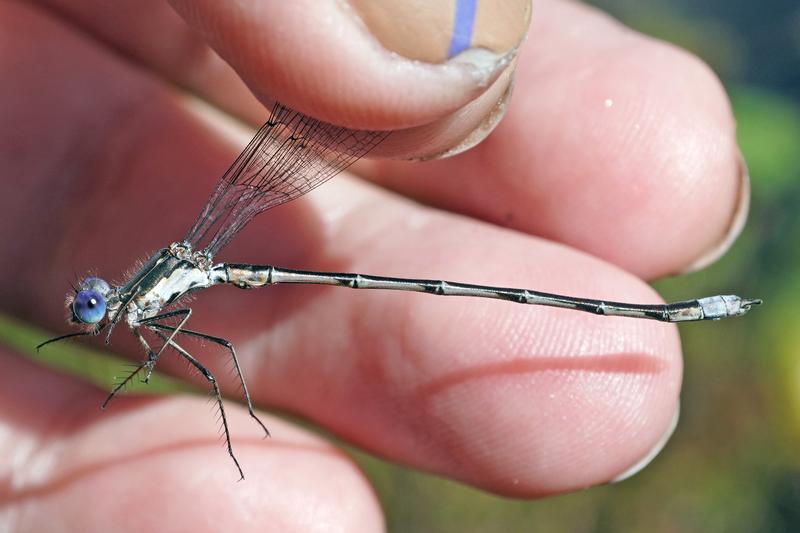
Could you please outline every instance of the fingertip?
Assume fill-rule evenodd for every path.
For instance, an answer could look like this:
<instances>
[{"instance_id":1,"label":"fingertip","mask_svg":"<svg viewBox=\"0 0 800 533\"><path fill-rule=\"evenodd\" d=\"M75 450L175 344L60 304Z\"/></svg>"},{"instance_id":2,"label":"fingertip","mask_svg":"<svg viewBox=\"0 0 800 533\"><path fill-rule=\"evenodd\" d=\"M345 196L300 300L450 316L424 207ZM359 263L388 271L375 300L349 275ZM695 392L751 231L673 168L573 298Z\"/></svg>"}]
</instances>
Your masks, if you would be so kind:
<instances>
[{"instance_id":1,"label":"fingertip","mask_svg":"<svg viewBox=\"0 0 800 533\"><path fill-rule=\"evenodd\" d=\"M658 439L644 456L611 480L611 483L618 483L628 479L639 473L649 465L661 452L667 444L676 430L680 417L680 402L678 401L671 419L662 436Z\"/></svg>"},{"instance_id":2,"label":"fingertip","mask_svg":"<svg viewBox=\"0 0 800 533\"><path fill-rule=\"evenodd\" d=\"M514 65L512 63L484 93L455 112L431 123L415 127L395 130L370 154L379 157L417 161L422 161L447 158L468 150L481 142L496 128L507 111L513 87ZM367 162L359 164L359 168L372 174L382 164L377 161L373 163Z\"/></svg>"},{"instance_id":3,"label":"fingertip","mask_svg":"<svg viewBox=\"0 0 800 533\"><path fill-rule=\"evenodd\" d=\"M440 57L441 62L430 62L407 56L409 52L386 49L387 43L372 33L386 31L363 19L358 9L364 5L329 1L321 2L306 0L295 2L270 1L246 3L172 0L173 6L237 71L262 101L278 100L289 106L328 122L359 129L400 129L431 123L456 111L483 93L507 67L516 53L516 46L527 28L527 17L520 21L508 16L515 24L515 38L493 48L486 44L463 50L451 57ZM391 2L379 2L378 8L370 5L368 11L396 9ZM529 16L528 1L518 0L520 12ZM413 23L436 24L434 20L423 20L416 18ZM440 33L453 32L453 27L445 27Z\"/></svg>"},{"instance_id":4,"label":"fingertip","mask_svg":"<svg viewBox=\"0 0 800 533\"><path fill-rule=\"evenodd\" d=\"M278 531L380 531L385 528L380 506L367 480L348 457L317 437L279 420L270 421L282 437L267 443L256 437L257 428L248 428L249 417L240 409L228 410L229 422L236 430L231 444L242 468L241 475L220 443L211 416L194 416L207 407L201 399L178 397L146 402L131 397L117 399L124 407L113 414L91 416L91 423L63 428L62 433L41 435L35 454L24 463L38 475L23 475L8 497L12 505L22 505L33 511L25 513L25 528L35 531L44 530L56 519L65 530L106 531L111 517L126 517L132 501L146 502L148 512L137 516L134 527L126 529L127 520L121 520L118 531L212 528L216 530L263 531L265 527Z\"/></svg>"},{"instance_id":5,"label":"fingertip","mask_svg":"<svg viewBox=\"0 0 800 533\"><path fill-rule=\"evenodd\" d=\"M495 493L518 498L535 498L572 491L621 479L624 472L631 476L646 466L662 449L672 432L674 411L680 387L680 351L665 338L658 342L645 326L638 334L643 344L660 345L664 352L657 355L631 352L612 352L594 355L544 356L537 360L512 359L504 362L478 366L464 373L464 379L453 379L424 402L424 412L435 413L437 422L443 426L436 431L440 444L447 450L446 459L435 470ZM480 436L474 433L474 427L481 427Z\"/></svg>"}]
</instances>

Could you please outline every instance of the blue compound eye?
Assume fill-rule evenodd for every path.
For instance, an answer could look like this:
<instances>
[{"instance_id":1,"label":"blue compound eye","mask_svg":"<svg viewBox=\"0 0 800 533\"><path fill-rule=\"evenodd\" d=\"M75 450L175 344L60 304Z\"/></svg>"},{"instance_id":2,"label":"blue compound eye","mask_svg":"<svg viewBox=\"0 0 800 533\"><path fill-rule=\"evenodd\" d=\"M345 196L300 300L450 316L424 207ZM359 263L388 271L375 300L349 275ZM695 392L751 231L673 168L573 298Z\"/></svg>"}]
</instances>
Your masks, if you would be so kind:
<instances>
[{"instance_id":1,"label":"blue compound eye","mask_svg":"<svg viewBox=\"0 0 800 533\"><path fill-rule=\"evenodd\" d=\"M92 324L99 322L105 316L106 310L106 303L104 298L99 292L89 289L84 290L80 290L76 295L72 304L73 313L76 319L83 323Z\"/></svg>"}]
</instances>

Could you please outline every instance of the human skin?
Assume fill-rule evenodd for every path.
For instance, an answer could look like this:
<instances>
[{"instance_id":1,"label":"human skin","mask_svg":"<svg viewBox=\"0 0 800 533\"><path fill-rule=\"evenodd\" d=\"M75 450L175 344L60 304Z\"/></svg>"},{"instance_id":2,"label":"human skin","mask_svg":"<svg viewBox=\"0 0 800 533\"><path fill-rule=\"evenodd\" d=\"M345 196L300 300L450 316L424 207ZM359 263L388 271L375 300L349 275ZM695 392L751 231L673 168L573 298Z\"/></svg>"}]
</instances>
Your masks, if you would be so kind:
<instances>
[{"instance_id":1,"label":"human skin","mask_svg":"<svg viewBox=\"0 0 800 533\"><path fill-rule=\"evenodd\" d=\"M514 65L515 95L489 139L460 156L423 163L383 159L363 163L308 196L256 219L217 259L311 269L449 279L635 302L661 301L645 281L691 269L716 258L746 212L746 184L727 98L718 81L700 61L677 49L634 33L586 6L555 0L536 2L532 27ZM307 10L302 23L313 26L320 2L174 2L175 10L154 1L107 3L0 3L0 159L8 187L0 199L0 285L4 310L55 331L64 331L63 295L74 272L98 274L114 282L149 252L183 236L216 180L248 139L232 115L255 127L264 110L238 77L262 98L272 97L330 121L353 127L406 130L406 144L380 154L430 156L446 151L470 133L452 116L486 113L505 93L511 69L486 89L443 90L444 79L382 71L379 62L364 77L370 89L336 92L337 79L303 58L358 68L321 39L307 38L277 74L265 70L264 54L279 27L290 36L305 31L285 6ZM189 328L228 338L236 345L254 402L294 413L364 449L407 466L441 474L499 494L531 499L612 481L662 444L676 417L681 378L680 345L676 326L490 301L314 287L276 287L252 292L217 289L198 296ZM382 530L383 515L368 482L349 458L323 439L269 415L261 415L274 436L266 440L240 407L227 401L234 448L247 476L243 483L222 448L205 398L177 395L155 400L121 396L103 413L96 409L107 392L31 364L3 348L0 364L3 520L21 531L178 529L255 531ZM238 391L221 349L192 345L191 351L215 370L229 398ZM113 348L137 361L144 355L121 326L112 339ZM158 368L186 376L186 366L166 356ZM257 8L273 16L242 19L230 11ZM234 71L209 51L206 38L239 70ZM299 92L295 80L313 80Z\"/></svg>"}]
</instances>

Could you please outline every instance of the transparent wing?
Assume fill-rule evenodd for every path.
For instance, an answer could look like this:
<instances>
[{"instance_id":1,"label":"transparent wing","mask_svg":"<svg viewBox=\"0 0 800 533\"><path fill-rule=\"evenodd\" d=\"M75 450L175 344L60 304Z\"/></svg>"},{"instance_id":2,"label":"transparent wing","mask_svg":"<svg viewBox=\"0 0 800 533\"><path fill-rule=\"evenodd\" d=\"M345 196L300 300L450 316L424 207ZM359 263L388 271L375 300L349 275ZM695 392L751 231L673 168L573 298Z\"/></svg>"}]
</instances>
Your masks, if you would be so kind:
<instances>
[{"instance_id":1,"label":"transparent wing","mask_svg":"<svg viewBox=\"0 0 800 533\"><path fill-rule=\"evenodd\" d=\"M248 145L221 178L200 215L184 238L196 250L204 249L212 256L223 247L257 214L301 196L342 171L366 154L388 136L389 132L383 131L352 130L322 122L275 103L269 120L262 126Z\"/></svg>"}]
</instances>

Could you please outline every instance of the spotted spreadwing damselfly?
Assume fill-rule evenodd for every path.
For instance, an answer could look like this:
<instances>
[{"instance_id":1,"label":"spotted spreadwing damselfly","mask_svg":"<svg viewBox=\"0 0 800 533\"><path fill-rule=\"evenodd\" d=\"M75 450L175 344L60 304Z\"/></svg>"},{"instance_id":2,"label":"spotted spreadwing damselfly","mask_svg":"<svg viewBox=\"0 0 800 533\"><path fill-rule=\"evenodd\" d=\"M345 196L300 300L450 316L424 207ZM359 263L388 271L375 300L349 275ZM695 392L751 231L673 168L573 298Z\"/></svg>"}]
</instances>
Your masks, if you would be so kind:
<instances>
[{"instance_id":1,"label":"spotted spreadwing damselfly","mask_svg":"<svg viewBox=\"0 0 800 533\"><path fill-rule=\"evenodd\" d=\"M390 133L381 131L353 130L327 124L275 103L267 121L220 179L199 216L182 240L173 243L157 252L124 283L114 287L99 277L90 277L80 282L67 297L70 321L81 330L51 339L37 347L73 337L98 335L105 330L107 343L115 326L123 319L143 347L147 358L113 388L102 407L138 375L143 382L148 381L160 357L168 347L177 352L210 383L220 413L227 450L243 479L244 474L233 451L227 419L218 383L213 374L177 341L190 337L221 345L229 352L250 416L270 435L253 410L249 392L233 345L225 339L186 329L192 309L176 305L187 295L212 286L226 284L245 289L283 283L332 285L357 289L381 289L420 292L446 296L468 296L499 299L522 304L551 306L603 315L650 319L666 322L713 320L742 315L762 301L730 295L714 296L661 305L624 303L559 295L531 290L478 285L438 280L396 278L361 274L306 271L280 268L275 266L213 262L213 258L255 215L301 196L341 172L382 142Z\"/></svg>"}]
</instances>

